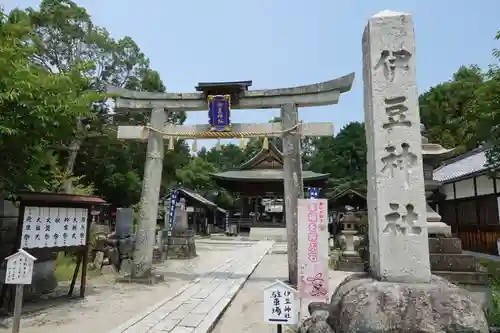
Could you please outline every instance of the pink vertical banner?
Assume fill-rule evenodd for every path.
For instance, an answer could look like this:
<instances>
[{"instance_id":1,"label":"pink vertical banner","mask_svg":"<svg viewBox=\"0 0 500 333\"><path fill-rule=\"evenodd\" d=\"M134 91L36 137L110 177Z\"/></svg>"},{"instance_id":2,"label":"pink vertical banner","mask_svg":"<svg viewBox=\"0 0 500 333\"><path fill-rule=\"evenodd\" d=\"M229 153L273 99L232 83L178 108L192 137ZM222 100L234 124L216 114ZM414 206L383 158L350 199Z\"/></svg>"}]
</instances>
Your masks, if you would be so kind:
<instances>
[{"instance_id":1,"label":"pink vertical banner","mask_svg":"<svg viewBox=\"0 0 500 333\"><path fill-rule=\"evenodd\" d=\"M328 269L329 247L329 237L327 225L328 221L327 199L298 199L298 290L301 298L313 301L321 301L328 300L329 296L329 278Z\"/></svg>"}]
</instances>

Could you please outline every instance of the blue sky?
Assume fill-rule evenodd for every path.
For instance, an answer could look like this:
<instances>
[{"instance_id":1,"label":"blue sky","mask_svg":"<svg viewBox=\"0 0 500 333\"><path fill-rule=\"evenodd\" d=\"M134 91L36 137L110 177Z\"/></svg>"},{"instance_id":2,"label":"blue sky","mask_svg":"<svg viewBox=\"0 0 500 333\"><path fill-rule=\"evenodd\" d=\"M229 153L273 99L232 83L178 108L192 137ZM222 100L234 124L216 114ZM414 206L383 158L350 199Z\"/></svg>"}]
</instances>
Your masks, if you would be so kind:
<instances>
[{"instance_id":1,"label":"blue sky","mask_svg":"<svg viewBox=\"0 0 500 333\"><path fill-rule=\"evenodd\" d=\"M362 33L368 18L379 11L386 9L411 13L414 17L417 42L417 76L419 91L423 92L431 86L449 79L459 66L466 64L477 64L484 67L493 62L490 50L500 44L494 41L495 32L500 28L500 0L483 0L473 3L463 0L380 0L376 1L288 0L221 0L203 1L185 0L179 1L157 0L83 0L77 2L89 11L97 25L105 27L116 38L130 35L150 59L152 68L159 71L168 90L174 92L190 92L198 82L215 81L253 80L253 89L278 88L320 82L355 72L356 78L352 91L342 96L338 105L301 109L300 116L303 121L332 121L337 130L351 121L363 121L361 42ZM239 110L233 112L233 122L265 122L279 114L279 110ZM40 2L33 0L4 0L5 8L36 6ZM186 123L204 123L208 120L206 112L190 112Z\"/></svg>"}]
</instances>

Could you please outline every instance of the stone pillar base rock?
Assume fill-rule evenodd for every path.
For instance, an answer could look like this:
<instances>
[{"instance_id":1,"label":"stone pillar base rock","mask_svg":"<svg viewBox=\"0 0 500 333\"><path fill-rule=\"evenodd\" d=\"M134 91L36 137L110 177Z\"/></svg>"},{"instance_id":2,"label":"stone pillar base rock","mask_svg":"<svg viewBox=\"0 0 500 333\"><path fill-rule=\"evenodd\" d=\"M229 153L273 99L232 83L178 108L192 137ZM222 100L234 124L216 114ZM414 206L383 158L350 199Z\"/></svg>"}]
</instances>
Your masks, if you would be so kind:
<instances>
[{"instance_id":1,"label":"stone pillar base rock","mask_svg":"<svg viewBox=\"0 0 500 333\"><path fill-rule=\"evenodd\" d=\"M329 312L327 322L334 332L339 333L364 332L376 333L397 332L446 332L450 333L457 332L485 333L489 332L488 325L482 307L473 301L467 291L462 289L443 278L432 275L430 283L396 283L377 280L365 273L351 275L341 283L333 294L329 305L325 305Z\"/></svg>"}]
</instances>

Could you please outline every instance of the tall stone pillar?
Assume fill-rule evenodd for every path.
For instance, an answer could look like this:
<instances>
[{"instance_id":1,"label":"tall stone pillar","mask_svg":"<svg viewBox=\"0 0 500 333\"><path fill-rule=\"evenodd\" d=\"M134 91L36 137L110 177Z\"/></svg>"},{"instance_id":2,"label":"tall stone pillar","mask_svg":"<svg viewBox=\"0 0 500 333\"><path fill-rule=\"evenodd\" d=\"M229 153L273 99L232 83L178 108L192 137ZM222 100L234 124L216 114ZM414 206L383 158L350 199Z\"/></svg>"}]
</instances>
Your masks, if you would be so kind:
<instances>
[{"instance_id":1,"label":"tall stone pillar","mask_svg":"<svg viewBox=\"0 0 500 333\"><path fill-rule=\"evenodd\" d=\"M372 276L361 275L349 277L341 283L332 296L329 308L328 323L334 332L342 333L353 332L392 333L423 332L472 332L485 333L489 331L483 309L466 291L439 277L431 276L429 261L428 232L426 228L426 205L425 201L419 114L415 73L415 41L412 18L409 14L384 11L369 19L363 38L365 114L365 119L368 165L368 192L370 259Z\"/></svg>"},{"instance_id":2,"label":"tall stone pillar","mask_svg":"<svg viewBox=\"0 0 500 333\"><path fill-rule=\"evenodd\" d=\"M394 282L428 282L431 276L426 221L426 208L423 173L420 124L416 78L415 39L412 17L408 14L384 11L371 18L366 26L363 37L363 63L365 118L368 166L368 197L370 252L370 267L378 279Z\"/></svg>"},{"instance_id":3,"label":"tall stone pillar","mask_svg":"<svg viewBox=\"0 0 500 333\"><path fill-rule=\"evenodd\" d=\"M153 259L153 249L156 239L156 226L163 164L164 150L163 134L154 131L150 131L147 146L147 153L146 157L140 205L140 215L138 228L135 239L136 241L131 274L132 278L141 278L151 276ZM162 109L153 109L151 115L150 126L158 130L162 130L167 119L166 112Z\"/></svg>"}]
</instances>

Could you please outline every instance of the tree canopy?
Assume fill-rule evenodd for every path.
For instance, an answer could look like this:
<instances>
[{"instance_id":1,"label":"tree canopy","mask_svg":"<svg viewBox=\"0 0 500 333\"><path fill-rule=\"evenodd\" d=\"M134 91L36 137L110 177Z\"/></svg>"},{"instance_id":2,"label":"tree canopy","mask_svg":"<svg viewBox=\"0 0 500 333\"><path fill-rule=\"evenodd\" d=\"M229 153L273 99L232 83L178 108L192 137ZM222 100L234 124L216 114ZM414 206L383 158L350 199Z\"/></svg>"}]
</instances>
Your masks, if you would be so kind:
<instances>
[{"instance_id":1,"label":"tree canopy","mask_svg":"<svg viewBox=\"0 0 500 333\"><path fill-rule=\"evenodd\" d=\"M2 196L25 190L93 193L104 197L109 203L120 206L128 206L137 203L140 199L146 147L144 142L121 141L116 138L116 127L121 124L133 125L147 123L149 113L113 114L105 89L107 84L139 91L164 92L168 90L159 73L152 68L149 59L131 37L116 39L105 29L94 24L86 9L69 0L43 0L38 8L16 9L10 12L0 10L0 153L4 161L0 174L0 190ZM493 53L497 63L484 70L474 65L462 66L445 82L440 83L423 92L419 98L421 117L429 140L462 153L485 143L492 146L487 159L496 172L500 167L500 51L495 49ZM248 139L244 149L233 143L192 152L183 140L176 141L174 149L165 151L161 189L162 194L174 187L181 186L211 197L223 206L230 207L236 203L235 196L216 186L210 174L237 168L262 149L262 138ZM316 138L301 138L303 168L329 174L327 196L349 187L363 192L366 187L366 148L364 123L352 122L343 127L336 136ZM182 124L186 118L185 112L169 114L171 123ZM269 137L269 141L282 151L282 140L278 137ZM279 122L280 118L273 118L269 122ZM495 38L500 40L500 31Z\"/></svg>"}]
</instances>

